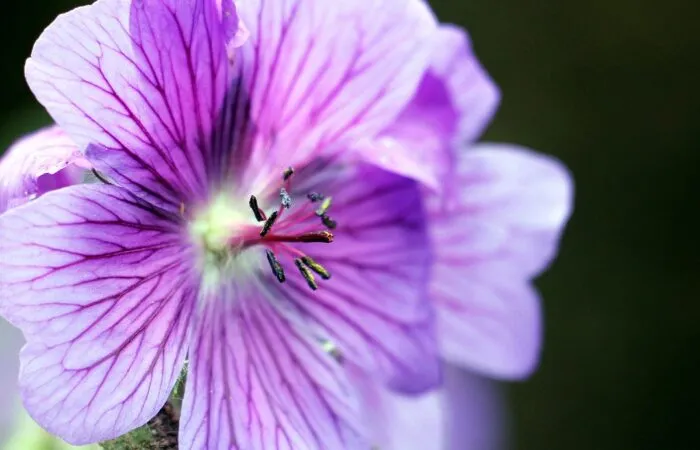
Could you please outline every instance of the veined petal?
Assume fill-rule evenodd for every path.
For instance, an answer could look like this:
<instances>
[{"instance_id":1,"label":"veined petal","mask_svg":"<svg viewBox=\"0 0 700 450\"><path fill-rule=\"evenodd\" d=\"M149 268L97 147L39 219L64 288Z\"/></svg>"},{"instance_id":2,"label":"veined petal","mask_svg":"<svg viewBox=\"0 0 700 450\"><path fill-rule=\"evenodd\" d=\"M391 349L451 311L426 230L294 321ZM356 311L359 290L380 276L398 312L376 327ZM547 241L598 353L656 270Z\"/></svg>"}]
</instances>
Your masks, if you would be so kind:
<instances>
[{"instance_id":1,"label":"veined petal","mask_svg":"<svg viewBox=\"0 0 700 450\"><path fill-rule=\"evenodd\" d=\"M74 142L59 128L55 126L50 126L33 133L18 140L7 150L0 162L0 213L8 209L24 203L32 198L48 191L80 182L82 178L82 172L91 166Z\"/></svg>"},{"instance_id":2,"label":"veined petal","mask_svg":"<svg viewBox=\"0 0 700 450\"><path fill-rule=\"evenodd\" d=\"M528 375L538 361L541 337L540 309L538 296L528 282L546 267L555 255L561 233L571 211L572 201L572 183L565 166L553 159L512 145L481 144L459 156L455 185L460 187L454 196L444 199L434 196L430 201L431 235L436 253L431 293L437 305L443 355L449 360L497 377L518 378Z\"/></svg>"},{"instance_id":3,"label":"veined petal","mask_svg":"<svg viewBox=\"0 0 700 450\"><path fill-rule=\"evenodd\" d=\"M428 63L428 39L436 29L436 21L425 2L412 0L363 0L348 2L332 2L317 0L252 0L238 3L239 12L250 33L250 39L241 49L236 62L240 76L236 93L232 96L233 122L241 131L233 165L236 170L251 168L245 175L246 185L253 186L266 182L259 177L275 176L288 165L297 167L322 152L330 153L344 150L364 139L370 139L393 121L411 98Z\"/></svg>"},{"instance_id":4,"label":"veined petal","mask_svg":"<svg viewBox=\"0 0 700 450\"><path fill-rule=\"evenodd\" d=\"M364 415L372 425L375 441L382 450L494 450L505 448L507 426L503 399L496 382L448 365L445 369L444 383L442 388L419 397L406 397L389 391L362 379Z\"/></svg>"},{"instance_id":5,"label":"veined petal","mask_svg":"<svg viewBox=\"0 0 700 450\"><path fill-rule=\"evenodd\" d=\"M444 25L431 38L432 53L430 68L425 74L413 99L394 123L383 132L380 137L362 150L372 162L383 167L414 178L437 190L441 189L454 164L453 147L473 142L479 137L491 119L501 98L498 89L479 62L473 51L469 38L465 31L455 26Z\"/></svg>"},{"instance_id":6,"label":"veined petal","mask_svg":"<svg viewBox=\"0 0 700 450\"><path fill-rule=\"evenodd\" d=\"M230 285L214 298L210 298L198 322L190 352L190 362L180 429L180 447L195 450L289 450L368 449L369 445L361 440L357 422L359 402L347 381L347 376L340 366L304 333L282 318L254 286Z\"/></svg>"},{"instance_id":7,"label":"veined petal","mask_svg":"<svg viewBox=\"0 0 700 450\"><path fill-rule=\"evenodd\" d=\"M331 273L331 279L320 283L317 291L311 293L302 275L289 276L283 285L272 279L265 281L270 297L284 300L298 308L301 314L320 328L323 338L329 339L340 351L346 364L358 367L394 390L415 393L434 387L440 380L440 370L434 334L434 314L426 292L431 261L424 213L419 186L414 181L374 167L365 165L349 168L316 170L312 167L299 173L297 192L322 192L333 199L329 214L337 223L334 243L301 248Z\"/></svg>"},{"instance_id":8,"label":"veined petal","mask_svg":"<svg viewBox=\"0 0 700 450\"><path fill-rule=\"evenodd\" d=\"M79 185L51 192L30 203L11 210L0 216L0 313L23 331L28 342L21 353L20 385L25 406L34 419L50 432L72 443L81 444L113 438L143 424L156 414L169 395L185 358L188 321L193 306L196 283L188 283L187 254L179 243L175 224L121 188L103 185Z\"/></svg>"},{"instance_id":9,"label":"veined petal","mask_svg":"<svg viewBox=\"0 0 700 450\"><path fill-rule=\"evenodd\" d=\"M212 150L211 134L219 117L228 82L225 31L214 0L143 0L130 2L121 0L99 0L92 5L78 8L57 18L39 37L26 66L26 76L32 91L58 123L76 142L79 147L87 149L87 156L97 169L117 182L160 206L176 210L181 203L202 198L206 193Z\"/></svg>"}]
</instances>

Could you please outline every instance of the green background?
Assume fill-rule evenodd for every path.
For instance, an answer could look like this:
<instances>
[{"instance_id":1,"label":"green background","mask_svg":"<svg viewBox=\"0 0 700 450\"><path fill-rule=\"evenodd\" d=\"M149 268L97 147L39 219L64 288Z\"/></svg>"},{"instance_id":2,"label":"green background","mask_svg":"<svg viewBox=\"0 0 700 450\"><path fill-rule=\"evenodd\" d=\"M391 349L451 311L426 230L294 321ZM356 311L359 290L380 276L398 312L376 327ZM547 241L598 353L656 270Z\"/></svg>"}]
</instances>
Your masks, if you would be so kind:
<instances>
[{"instance_id":1,"label":"green background","mask_svg":"<svg viewBox=\"0 0 700 450\"><path fill-rule=\"evenodd\" d=\"M515 424L515 447L524 450L700 449L700 435L695 431L700 393L697 379L700 309L698 222L698 187L700 91L696 89L700 36L696 30L699 9L691 2L638 0L537 1L507 0L433 0L433 6L442 20L468 27L478 54L503 91L503 104L485 139L520 143L560 157L572 170L577 183L576 208L555 266L538 281L545 299L546 341L541 368L530 381L508 387ZM1 69L0 148L5 148L13 138L49 120L34 102L23 79L22 66L38 34L58 14L81 2L66 0L5 1L0 16Z\"/></svg>"}]
</instances>

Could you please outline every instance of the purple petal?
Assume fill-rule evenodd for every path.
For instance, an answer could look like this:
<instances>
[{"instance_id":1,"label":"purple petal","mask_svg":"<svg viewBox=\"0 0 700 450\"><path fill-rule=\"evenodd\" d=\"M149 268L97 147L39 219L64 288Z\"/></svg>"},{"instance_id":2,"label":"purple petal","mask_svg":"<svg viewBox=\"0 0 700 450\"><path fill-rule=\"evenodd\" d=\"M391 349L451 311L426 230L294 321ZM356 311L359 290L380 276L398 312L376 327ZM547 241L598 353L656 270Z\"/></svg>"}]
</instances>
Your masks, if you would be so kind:
<instances>
[{"instance_id":1,"label":"purple petal","mask_svg":"<svg viewBox=\"0 0 700 450\"><path fill-rule=\"evenodd\" d=\"M208 303L200 318L194 334L180 428L179 447L195 450L271 450L286 449L290 450L365 449L370 447L360 439L356 423L358 403L341 366L328 355L323 353L319 345L282 318L254 286L230 285L217 296L207 299Z\"/></svg>"},{"instance_id":2,"label":"purple petal","mask_svg":"<svg viewBox=\"0 0 700 450\"><path fill-rule=\"evenodd\" d=\"M374 163L422 181L434 189L440 189L445 176L449 175L454 160L453 145L462 145L476 141L493 116L499 101L499 91L479 62L472 49L469 38L464 30L453 26L442 26L432 38L432 58L430 68L425 75L414 98L392 126L386 129L380 138L366 149L367 155Z\"/></svg>"},{"instance_id":3,"label":"purple petal","mask_svg":"<svg viewBox=\"0 0 700 450\"><path fill-rule=\"evenodd\" d=\"M425 44L436 28L436 22L426 3L413 0L392 0L337 2L322 0L303 0L239 2L239 12L250 33L250 40L241 49L237 63L240 73L238 103L234 122L240 127L252 124L239 147L234 167L249 162L244 185L256 185L258 176L276 176L287 166L300 166L321 152L331 153L341 151L365 139L370 139L392 122L411 98L427 65L429 46Z\"/></svg>"},{"instance_id":4,"label":"purple petal","mask_svg":"<svg viewBox=\"0 0 700 450\"><path fill-rule=\"evenodd\" d=\"M28 204L11 210L0 216L0 313L23 331L28 342L21 353L20 385L25 406L34 419L50 432L72 443L81 444L113 438L143 424L156 414L169 395L185 356L185 341L190 313L194 303L196 285L187 282L187 267L181 262L187 260L173 223L136 200L123 189L104 185L79 185L51 192Z\"/></svg>"},{"instance_id":5,"label":"purple petal","mask_svg":"<svg viewBox=\"0 0 700 450\"><path fill-rule=\"evenodd\" d=\"M372 425L375 441L382 450L495 450L505 448L506 434L506 426L504 400L496 383L492 381L454 367L447 366L445 372L444 385L442 389L419 397L405 397L370 383L363 383L363 393L365 416Z\"/></svg>"},{"instance_id":6,"label":"purple petal","mask_svg":"<svg viewBox=\"0 0 700 450\"><path fill-rule=\"evenodd\" d=\"M98 0L95 4L77 9L58 17L38 39L26 67L26 76L32 91L58 123L83 148L87 148L88 157L97 169L155 204L177 210L181 203L202 198L206 192L213 148L209 137L218 119L228 81L225 32L214 0L145 0L130 2L119 0Z\"/></svg>"},{"instance_id":7,"label":"purple petal","mask_svg":"<svg viewBox=\"0 0 700 450\"><path fill-rule=\"evenodd\" d=\"M0 162L0 213L8 209L24 203L34 197L45 193L49 191L80 182L84 169L90 168L90 164L84 158L76 144L59 128L55 126L50 126L24 137L16 142L8 149Z\"/></svg>"},{"instance_id":8,"label":"purple petal","mask_svg":"<svg viewBox=\"0 0 700 450\"><path fill-rule=\"evenodd\" d=\"M440 373L434 334L434 314L426 292L431 259L419 186L411 180L374 167L365 166L334 173L333 169L314 171L309 175L300 171L298 192L320 192L332 196L333 202L329 213L338 224L334 231L335 241L331 244L299 246L298 249L305 252L330 272L332 279L320 283L318 290L312 293L298 272L287 277L286 283L280 284L273 279L265 280L276 297L287 300L298 308L303 315L320 327L339 349L349 365L359 367L393 389L405 392L421 392L440 383ZM292 264L288 272L296 270Z\"/></svg>"},{"instance_id":9,"label":"purple petal","mask_svg":"<svg viewBox=\"0 0 700 450\"><path fill-rule=\"evenodd\" d=\"M528 281L546 267L555 255L559 239L572 208L572 183L566 168L554 159L514 146L491 144L482 144L460 155L454 181L459 190L452 198L444 199L433 197L429 209L432 223L431 234L436 253L435 271L431 291L437 305L443 355L449 360L497 377L518 378L528 375L537 363L541 338L540 308L538 297Z\"/></svg>"}]
</instances>

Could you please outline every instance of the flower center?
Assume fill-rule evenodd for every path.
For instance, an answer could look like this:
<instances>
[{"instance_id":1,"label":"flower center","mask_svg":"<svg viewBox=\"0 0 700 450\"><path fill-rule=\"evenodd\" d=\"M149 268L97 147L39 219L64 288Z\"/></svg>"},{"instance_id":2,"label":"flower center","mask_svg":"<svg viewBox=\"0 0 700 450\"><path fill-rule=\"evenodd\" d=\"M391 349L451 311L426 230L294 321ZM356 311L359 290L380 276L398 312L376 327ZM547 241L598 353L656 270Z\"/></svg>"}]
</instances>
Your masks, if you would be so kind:
<instances>
[{"instance_id":1,"label":"flower center","mask_svg":"<svg viewBox=\"0 0 700 450\"><path fill-rule=\"evenodd\" d=\"M305 279L308 286L315 291L318 287L316 276L327 281L331 275L324 267L298 248L298 244L313 243L332 243L334 238L332 231L338 225L328 214L333 199L316 192L308 193L302 206L293 208L293 197L289 194L293 172L292 167L283 172L278 202L271 202L275 207L266 213L255 195L250 196L246 205L241 201L237 204L227 195L218 196L203 213L197 215L190 224L190 235L203 251L205 271L208 275L215 273L218 280L223 273L240 273L242 266L250 267L243 255L247 249L263 246L269 269L277 280L283 284L286 280L285 266L281 261L288 259L298 273Z\"/></svg>"}]
</instances>

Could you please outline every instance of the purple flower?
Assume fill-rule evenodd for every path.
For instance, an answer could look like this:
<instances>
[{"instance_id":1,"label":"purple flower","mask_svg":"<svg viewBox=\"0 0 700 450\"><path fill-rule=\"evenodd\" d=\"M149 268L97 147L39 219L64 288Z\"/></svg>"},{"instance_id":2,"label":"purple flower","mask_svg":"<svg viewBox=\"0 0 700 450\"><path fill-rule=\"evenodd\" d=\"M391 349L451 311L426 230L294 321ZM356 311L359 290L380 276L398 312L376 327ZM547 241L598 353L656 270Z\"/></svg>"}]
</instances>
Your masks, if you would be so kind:
<instances>
[{"instance_id":1,"label":"purple flower","mask_svg":"<svg viewBox=\"0 0 700 450\"><path fill-rule=\"evenodd\" d=\"M537 366L542 339L540 301L530 281L545 269L554 257L563 228L571 213L573 190L570 176L564 165L551 158L514 145L474 143L490 120L498 104L499 92L474 55L468 38L462 30L443 25L432 39L434 49L431 63L414 99L381 139L385 142L398 143L408 151L403 155L424 154L423 164L433 168L436 179L418 166L400 164L404 172L440 189L438 193L424 190L429 222L428 230L434 254L430 285L430 297L436 308L440 352L446 364L448 376L443 390L417 398L406 398L373 385L366 396L367 410L374 413L375 433L389 450L499 448L496 441L478 444L479 432L486 426L472 411L482 406L487 417L492 405L477 400L475 405L459 405L470 400L462 393L475 391L474 381L449 374L460 373L459 367L496 379L515 380L527 377ZM410 432L410 423L421 423L419 439Z\"/></svg>"},{"instance_id":2,"label":"purple flower","mask_svg":"<svg viewBox=\"0 0 700 450\"><path fill-rule=\"evenodd\" d=\"M231 0L139 1L102 0L58 18L40 38L27 65L27 78L34 93L88 159L78 167L94 169L98 183L76 185L45 194L34 182L45 172L31 164L17 170L30 155L48 153L55 145L41 139L16 159L6 158L0 182L9 180L4 197L16 204L41 196L0 216L0 312L23 330L29 342L23 351L20 381L26 408L45 428L71 442L83 443L115 437L149 420L165 402L187 358L189 362L180 438L182 448L367 448L369 444L400 442L375 431L384 420L367 420L367 390L386 403L384 419L406 416L390 412L397 394L421 394L441 381L433 324L436 306L439 348L445 361L501 378L520 378L534 369L540 345L539 302L529 282L553 257L561 229L569 214L571 189L567 171L556 161L516 147L474 143L494 113L500 94L474 57L463 31L447 26L438 28L425 3L413 0L360 0L348 5L322 1L262 0L241 2L236 10ZM58 159L53 167L76 166L70 158ZM414 413L426 412L418 398ZM432 408L443 392L431 394Z\"/></svg>"},{"instance_id":3,"label":"purple flower","mask_svg":"<svg viewBox=\"0 0 700 450\"><path fill-rule=\"evenodd\" d=\"M237 10L231 0L103 0L60 16L39 38L25 69L30 88L95 171L97 180L51 191L0 215L0 313L23 331L28 342L21 352L20 386L25 407L42 426L73 444L111 439L148 421L166 401L187 360L187 374L179 446L189 449L322 449L369 448L368 434L347 369L358 370L393 391L420 393L440 383L440 366L433 337L433 312L426 293L432 255L420 187L410 177L433 179L445 168L431 165L430 154L405 152L401 145L382 146L383 169L371 164L379 153L372 142L390 127L412 98L428 64L436 21L424 3L413 0L366 0L351 2L261 0L241 2ZM3 195L13 199L43 192L15 179L10 185L21 189ZM41 171L32 166L23 170L23 180L36 180ZM42 155L53 147L48 139L32 151Z\"/></svg>"}]
</instances>

